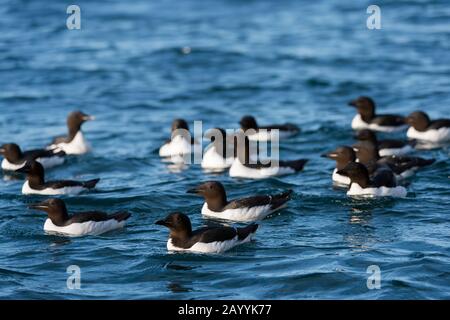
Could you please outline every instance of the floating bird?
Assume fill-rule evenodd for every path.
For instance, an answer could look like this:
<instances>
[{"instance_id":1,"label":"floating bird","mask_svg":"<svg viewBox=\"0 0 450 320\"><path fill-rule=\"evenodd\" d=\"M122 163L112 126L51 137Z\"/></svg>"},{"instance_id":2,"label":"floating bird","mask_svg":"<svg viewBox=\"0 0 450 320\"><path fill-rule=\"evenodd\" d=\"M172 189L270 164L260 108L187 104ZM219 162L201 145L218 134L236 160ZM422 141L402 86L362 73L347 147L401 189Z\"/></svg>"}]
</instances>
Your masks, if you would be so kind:
<instances>
[{"instance_id":1,"label":"floating bird","mask_svg":"<svg viewBox=\"0 0 450 320\"><path fill-rule=\"evenodd\" d=\"M55 233L73 236L94 235L98 235L110 231L124 227L126 221L131 215L130 213L123 211L110 214L98 211L81 212L76 214L70 215L68 214L65 203L60 199L52 198L42 202L30 205L29 208L43 211L47 213L48 217L44 225L44 230L50 233Z\"/></svg>"},{"instance_id":2,"label":"floating bird","mask_svg":"<svg viewBox=\"0 0 450 320\"><path fill-rule=\"evenodd\" d=\"M303 159L284 161L271 159L267 159L264 163L258 159L258 146L256 153L256 159L252 159L250 156L251 151L249 139L245 135L244 139L239 139L244 141L244 146L243 147L236 143L235 147L237 156L233 162L232 166L230 168L229 173L231 177L239 178L258 179L263 179L276 176L279 176L296 173L303 169L308 160Z\"/></svg>"},{"instance_id":3,"label":"floating bird","mask_svg":"<svg viewBox=\"0 0 450 320\"><path fill-rule=\"evenodd\" d=\"M351 182L349 178L346 176L339 175L337 172L343 169L350 163L356 161L356 156L355 152L351 147L345 146L341 146L333 151L323 154L322 156L336 161L336 167L333 171L332 178L333 182L337 183L338 185L349 186Z\"/></svg>"},{"instance_id":4,"label":"floating bird","mask_svg":"<svg viewBox=\"0 0 450 320\"><path fill-rule=\"evenodd\" d=\"M272 195L259 195L228 201L224 186L219 181L208 181L192 189L188 190L188 193L198 194L204 197L205 201L201 213L205 216L226 220L239 221L254 221L261 220L273 213L285 207L291 196L292 190L287 191L283 193Z\"/></svg>"},{"instance_id":5,"label":"floating bird","mask_svg":"<svg viewBox=\"0 0 450 320\"><path fill-rule=\"evenodd\" d=\"M220 128L216 128L209 130L205 135L210 138L212 142L205 150L202 160L201 165L202 168L209 171L218 172L222 171L230 167L235 159L234 154L234 139L232 135L228 135L224 129Z\"/></svg>"},{"instance_id":6,"label":"floating bird","mask_svg":"<svg viewBox=\"0 0 450 320\"><path fill-rule=\"evenodd\" d=\"M348 164L345 168L336 172L340 175L349 177L351 181L350 189L346 192L348 196L363 197L383 197L387 196L394 197L406 197L407 191L405 188L396 184L396 178L391 170L385 170L381 171L372 179L370 179L368 170L364 165L360 163L353 162Z\"/></svg>"},{"instance_id":7,"label":"floating bird","mask_svg":"<svg viewBox=\"0 0 450 320\"><path fill-rule=\"evenodd\" d=\"M10 143L0 146L0 152L4 157L1 166L3 170L11 171L15 171L25 166L27 161L35 160L39 162L46 168L50 168L64 163L65 159L65 152L63 151L51 150L37 149L25 151L21 151L20 147L14 143Z\"/></svg>"},{"instance_id":8,"label":"floating bird","mask_svg":"<svg viewBox=\"0 0 450 320\"><path fill-rule=\"evenodd\" d=\"M357 132L355 138L360 141L369 141L377 146L379 153L381 157L385 156L398 155L396 156L404 155L413 151L415 146L416 142L415 140L407 141L388 139L390 140L378 140L375 132L368 129L364 129Z\"/></svg>"},{"instance_id":9,"label":"floating bird","mask_svg":"<svg viewBox=\"0 0 450 320\"><path fill-rule=\"evenodd\" d=\"M75 195L94 188L100 179L95 179L87 181L77 181L67 180L51 181L45 182L45 174L43 166L38 162L33 160L28 162L25 166L16 171L27 174L27 179L22 188L22 194L29 194L52 195L60 195L64 194L69 195Z\"/></svg>"},{"instance_id":10,"label":"floating bird","mask_svg":"<svg viewBox=\"0 0 450 320\"><path fill-rule=\"evenodd\" d=\"M407 178L413 175L419 168L431 165L435 162L435 159L425 159L420 157L408 156L390 156L380 157L377 146L368 141L364 141L355 146L354 147L359 162L365 165L371 171L370 167L378 167L384 165L390 167L397 176L398 179Z\"/></svg>"},{"instance_id":11,"label":"floating bird","mask_svg":"<svg viewBox=\"0 0 450 320\"><path fill-rule=\"evenodd\" d=\"M412 113L406 118L406 122L411 126L408 130L407 133L408 138L415 139L437 143L442 142L450 141L450 119L444 119L430 120L429 116L425 112L417 111Z\"/></svg>"},{"instance_id":12,"label":"floating bird","mask_svg":"<svg viewBox=\"0 0 450 320\"><path fill-rule=\"evenodd\" d=\"M51 144L46 149L55 149L64 151L67 154L73 155L77 155L84 154L90 151L90 147L88 143L85 139L82 130L81 132L81 127L84 122L94 120L95 117L86 114L80 111L75 111L70 113L67 119L68 136L64 137L59 137L55 138Z\"/></svg>"},{"instance_id":13,"label":"floating bird","mask_svg":"<svg viewBox=\"0 0 450 320\"><path fill-rule=\"evenodd\" d=\"M354 130L369 129L376 131L389 132L393 132L397 131L406 130L407 126L405 122L405 117L398 115L377 115L375 112L375 102L371 98L362 96L353 101L349 102L349 105L357 109L358 113L354 118L352 122L352 127Z\"/></svg>"},{"instance_id":14,"label":"floating bird","mask_svg":"<svg viewBox=\"0 0 450 320\"><path fill-rule=\"evenodd\" d=\"M274 135L273 130L278 130L280 139L288 138L296 135L300 132L300 128L294 124L288 123L276 125L260 126L259 127L254 117L248 115L241 118L239 124L241 125L241 129L245 132L248 130L253 130L255 133L247 135L251 141L269 141L273 139Z\"/></svg>"},{"instance_id":15,"label":"floating bird","mask_svg":"<svg viewBox=\"0 0 450 320\"><path fill-rule=\"evenodd\" d=\"M236 246L250 241L258 228L258 224L251 224L243 228L225 227L207 227L192 231L191 223L189 217L182 213L170 213L165 219L157 221L156 224L169 228L170 232L169 239L167 243L167 249L170 251L185 251L199 253L222 253Z\"/></svg>"},{"instance_id":16,"label":"floating bird","mask_svg":"<svg viewBox=\"0 0 450 320\"><path fill-rule=\"evenodd\" d=\"M179 157L181 162L183 156L195 152L195 149L201 147L197 141L193 138L191 138L188 125L186 121L182 119L175 119L172 124L171 130L172 134L171 139L166 141L159 149L159 155L164 158L175 157Z\"/></svg>"}]
</instances>

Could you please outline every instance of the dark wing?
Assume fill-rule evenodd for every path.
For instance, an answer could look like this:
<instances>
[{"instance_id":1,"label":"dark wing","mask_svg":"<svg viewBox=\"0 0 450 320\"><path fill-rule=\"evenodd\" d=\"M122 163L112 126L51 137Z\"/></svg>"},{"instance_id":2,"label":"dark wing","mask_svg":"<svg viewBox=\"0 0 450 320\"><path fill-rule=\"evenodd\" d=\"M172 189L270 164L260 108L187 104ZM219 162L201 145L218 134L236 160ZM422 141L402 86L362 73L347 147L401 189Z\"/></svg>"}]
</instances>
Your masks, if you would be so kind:
<instances>
[{"instance_id":1,"label":"dark wing","mask_svg":"<svg viewBox=\"0 0 450 320\"><path fill-rule=\"evenodd\" d=\"M224 208L224 210L231 209L236 209L246 207L253 207L258 206L271 205L271 209L275 209L285 204L289 199L290 201L290 196L293 190L289 190L289 191L279 194L271 196L267 195L249 197L232 201L227 204Z\"/></svg>"},{"instance_id":2,"label":"dark wing","mask_svg":"<svg viewBox=\"0 0 450 320\"><path fill-rule=\"evenodd\" d=\"M376 187L380 187L382 186L391 188L396 187L396 179L394 174L392 170L386 169L381 169L376 171L372 177L372 184Z\"/></svg>"},{"instance_id":3,"label":"dark wing","mask_svg":"<svg viewBox=\"0 0 450 320\"><path fill-rule=\"evenodd\" d=\"M308 160L306 159L298 159L300 160L283 161L279 161L279 166L282 167L289 167L295 170L296 171L301 171L304 167Z\"/></svg>"},{"instance_id":4,"label":"dark wing","mask_svg":"<svg viewBox=\"0 0 450 320\"><path fill-rule=\"evenodd\" d=\"M405 147L407 144L407 142L399 140L381 140L380 142L379 140L378 147L380 149L399 149Z\"/></svg>"},{"instance_id":5,"label":"dark wing","mask_svg":"<svg viewBox=\"0 0 450 320\"><path fill-rule=\"evenodd\" d=\"M430 126L427 128L432 129L439 129L445 127L446 127L450 128L450 119L439 119L431 122Z\"/></svg>"},{"instance_id":6,"label":"dark wing","mask_svg":"<svg viewBox=\"0 0 450 320\"><path fill-rule=\"evenodd\" d=\"M80 181L65 180L61 180L59 181L50 181L46 182L43 186L44 190L46 188L58 189L66 187L82 187L84 186L84 182Z\"/></svg>"},{"instance_id":7,"label":"dark wing","mask_svg":"<svg viewBox=\"0 0 450 320\"><path fill-rule=\"evenodd\" d=\"M81 223L89 221L94 221L96 222L105 221L109 220L114 219L118 221L123 221L127 219L131 216L131 214L127 212L119 212L109 215L107 213L98 211L91 211L89 212L84 212L72 215L68 221L68 224L73 223Z\"/></svg>"},{"instance_id":8,"label":"dark wing","mask_svg":"<svg viewBox=\"0 0 450 320\"><path fill-rule=\"evenodd\" d=\"M205 228L199 229L193 232L191 237L190 242L193 242L192 245L196 242L209 243L217 241L224 241L233 239L237 234L236 229L229 227L214 227L210 228Z\"/></svg>"},{"instance_id":9,"label":"dark wing","mask_svg":"<svg viewBox=\"0 0 450 320\"><path fill-rule=\"evenodd\" d=\"M242 228L237 228L238 239L240 240L244 240L249 235L253 233L255 233L258 228L258 225L256 224L251 224L247 226Z\"/></svg>"},{"instance_id":10,"label":"dark wing","mask_svg":"<svg viewBox=\"0 0 450 320\"><path fill-rule=\"evenodd\" d=\"M393 171L398 174L410 169L418 167L422 167L430 165L435 162L435 159L426 159L418 157L398 156L387 156L389 157L384 157L379 160L380 163L384 163L390 166Z\"/></svg>"},{"instance_id":11,"label":"dark wing","mask_svg":"<svg viewBox=\"0 0 450 320\"><path fill-rule=\"evenodd\" d=\"M300 130L300 129L297 125L290 123L284 123L286 124L275 125L271 125L259 127L259 129L264 129L268 130L277 129L281 131L286 131L299 132Z\"/></svg>"},{"instance_id":12,"label":"dark wing","mask_svg":"<svg viewBox=\"0 0 450 320\"><path fill-rule=\"evenodd\" d=\"M405 125L405 119L403 116L397 115L379 115L372 119L371 123L383 126L398 126Z\"/></svg>"},{"instance_id":13,"label":"dark wing","mask_svg":"<svg viewBox=\"0 0 450 320\"><path fill-rule=\"evenodd\" d=\"M41 158L59 156L64 156L65 154L63 151L59 152L55 152L52 150L38 149L34 149L36 150L31 150L23 152L24 158L28 161L32 160L36 160L37 158Z\"/></svg>"}]
</instances>

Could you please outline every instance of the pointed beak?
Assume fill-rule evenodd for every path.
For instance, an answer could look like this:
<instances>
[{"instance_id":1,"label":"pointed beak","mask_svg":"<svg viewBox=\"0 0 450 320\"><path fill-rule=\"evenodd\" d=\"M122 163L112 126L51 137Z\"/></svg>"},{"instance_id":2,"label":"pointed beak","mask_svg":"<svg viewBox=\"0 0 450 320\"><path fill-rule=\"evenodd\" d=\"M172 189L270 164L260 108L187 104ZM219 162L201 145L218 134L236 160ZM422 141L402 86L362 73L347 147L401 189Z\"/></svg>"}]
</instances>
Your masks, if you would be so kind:
<instances>
[{"instance_id":1,"label":"pointed beak","mask_svg":"<svg viewBox=\"0 0 450 320\"><path fill-rule=\"evenodd\" d=\"M38 210L45 210L49 208L45 203L41 202L42 203L37 203L29 205L28 208Z\"/></svg>"},{"instance_id":2,"label":"pointed beak","mask_svg":"<svg viewBox=\"0 0 450 320\"><path fill-rule=\"evenodd\" d=\"M200 194L201 192L201 188L199 187L196 187L188 189L186 193L193 194Z\"/></svg>"},{"instance_id":3,"label":"pointed beak","mask_svg":"<svg viewBox=\"0 0 450 320\"><path fill-rule=\"evenodd\" d=\"M14 171L20 173L24 173L26 174L30 172L30 167L27 165L25 165L25 166Z\"/></svg>"},{"instance_id":4,"label":"pointed beak","mask_svg":"<svg viewBox=\"0 0 450 320\"><path fill-rule=\"evenodd\" d=\"M83 118L84 121L91 121L95 120L95 116L89 115L84 115Z\"/></svg>"},{"instance_id":5,"label":"pointed beak","mask_svg":"<svg viewBox=\"0 0 450 320\"><path fill-rule=\"evenodd\" d=\"M338 155L334 152L331 152L323 154L322 153L321 157L326 158L332 159L336 159Z\"/></svg>"},{"instance_id":6,"label":"pointed beak","mask_svg":"<svg viewBox=\"0 0 450 320\"><path fill-rule=\"evenodd\" d=\"M357 105L356 100L351 100L353 101L348 102L348 105L352 107L357 107Z\"/></svg>"},{"instance_id":7,"label":"pointed beak","mask_svg":"<svg viewBox=\"0 0 450 320\"><path fill-rule=\"evenodd\" d=\"M161 225L166 227L170 227L170 223L163 219L164 220L159 220L154 223L157 225Z\"/></svg>"}]
</instances>

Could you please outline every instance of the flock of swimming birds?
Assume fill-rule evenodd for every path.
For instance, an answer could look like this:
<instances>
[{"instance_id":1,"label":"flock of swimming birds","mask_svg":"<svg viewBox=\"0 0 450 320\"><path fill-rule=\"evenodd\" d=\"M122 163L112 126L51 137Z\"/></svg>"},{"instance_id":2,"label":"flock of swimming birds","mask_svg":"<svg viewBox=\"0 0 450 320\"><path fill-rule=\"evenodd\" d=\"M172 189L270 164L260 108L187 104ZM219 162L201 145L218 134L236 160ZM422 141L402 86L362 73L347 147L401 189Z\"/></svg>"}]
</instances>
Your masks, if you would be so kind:
<instances>
[{"instance_id":1,"label":"flock of swimming birds","mask_svg":"<svg viewBox=\"0 0 450 320\"><path fill-rule=\"evenodd\" d=\"M351 124L358 142L351 146L341 146L321 156L334 160L336 165L331 177L334 184L347 189L347 195L353 197L405 197L407 193L405 181L421 168L432 165L436 160L407 155L420 143L426 142L439 145L450 141L450 119L431 120L425 112L417 111L407 116L376 114L374 101L368 97L360 97L348 104L358 111ZM170 231L167 247L168 251L187 251L199 253L220 253L250 241L258 228L256 223L286 206L291 197L292 189L278 194L250 196L242 199L228 200L224 186L218 181L207 181L186 192L202 196L205 202L201 210L203 216L223 221L250 222L243 228L227 226L209 227L193 230L188 216L178 211L155 223L167 227ZM1 164L3 170L27 175L22 190L22 194L55 195L75 195L95 188L100 179L85 181L64 180L50 181L45 180L45 170L64 163L67 156L79 156L92 150L81 130L82 123L95 118L80 111L69 113L67 120L68 136L55 138L45 149L22 151L17 144L10 143L0 146L0 153L4 158ZM239 132L245 136L244 148L237 149L236 133L228 134L224 129L214 128L220 134L210 137L212 143L206 148L200 166L207 171L228 171L231 177L247 179L259 179L296 173L303 170L307 160L302 159L271 162L259 160L259 152L250 152L250 142L271 142L273 138L286 139L300 133L300 128L290 123L260 127L252 116L246 116L241 119ZM69 214L64 201L58 198L50 198L42 202L30 205L30 208L46 212L48 216L43 227L46 232L71 236L96 235L123 227L130 216L128 212L109 213L94 211ZM189 155L201 144L195 139L177 133L181 130L189 131L187 122L181 118L173 121L171 138L159 148L159 155L167 161L177 162L177 157ZM408 140L379 140L376 131L386 134L405 130Z\"/></svg>"}]
</instances>

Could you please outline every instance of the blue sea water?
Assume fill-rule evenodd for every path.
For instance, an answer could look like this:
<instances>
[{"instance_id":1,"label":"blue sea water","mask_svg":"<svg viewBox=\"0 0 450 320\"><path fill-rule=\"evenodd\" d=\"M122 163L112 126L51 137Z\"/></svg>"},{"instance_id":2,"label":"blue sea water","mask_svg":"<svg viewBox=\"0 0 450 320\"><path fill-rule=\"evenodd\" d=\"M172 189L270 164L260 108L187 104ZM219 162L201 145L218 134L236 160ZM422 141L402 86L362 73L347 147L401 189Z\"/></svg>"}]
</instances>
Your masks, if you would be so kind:
<instances>
[{"instance_id":1,"label":"blue sea water","mask_svg":"<svg viewBox=\"0 0 450 320\"><path fill-rule=\"evenodd\" d=\"M450 104L450 8L448 0L380 1L382 30L368 30L366 25L368 1L229 0L205 1L184 0L136 1L74 1L81 9L81 30L67 30L66 23L68 2L50 1L0 0L0 142L16 142L26 149L44 146L54 136L65 133L65 116L75 108L96 116L98 120L84 125L84 133L93 146L92 154L71 158L66 164L47 172L48 178L101 178L97 192L65 198L70 211L95 210L128 210L133 213L126 229L99 236L69 238L47 235L43 232L44 213L29 210L26 205L43 198L20 195L22 180L0 180L0 299L450 299L450 229L449 148L418 152L421 156L437 158L437 162L410 180L407 199L352 200L330 183L333 163L319 156L338 145L353 143L350 122L355 112L346 103L359 95L371 95L378 103L379 111L405 114L420 108L434 117L448 117ZM303 173L260 181L234 180L226 174L210 175L195 164L180 173L171 172L156 151L169 134L172 119L202 120L204 129L216 126L236 129L240 116L254 114L261 123L293 122L302 127L302 134L281 144L281 158L310 158ZM288 208L262 222L254 242L219 255L167 254L167 230L153 224L173 210L188 213L195 227L216 222L201 219L202 199L186 194L186 189L211 178L224 182L231 198L291 189L296 193ZM66 268L72 264L81 267L81 289L68 290ZM381 289L369 290L367 267L377 264L381 271Z\"/></svg>"}]
</instances>

